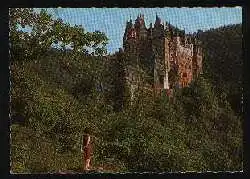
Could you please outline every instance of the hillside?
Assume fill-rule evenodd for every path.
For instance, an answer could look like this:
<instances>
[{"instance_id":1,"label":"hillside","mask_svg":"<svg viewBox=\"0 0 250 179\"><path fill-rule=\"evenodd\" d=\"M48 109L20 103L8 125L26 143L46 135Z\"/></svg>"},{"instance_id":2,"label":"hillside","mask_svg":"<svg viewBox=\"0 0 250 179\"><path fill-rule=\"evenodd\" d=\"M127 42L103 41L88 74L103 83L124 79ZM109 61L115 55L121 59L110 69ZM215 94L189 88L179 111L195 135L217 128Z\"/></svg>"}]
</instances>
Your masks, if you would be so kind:
<instances>
[{"instance_id":1,"label":"hillside","mask_svg":"<svg viewBox=\"0 0 250 179\"><path fill-rule=\"evenodd\" d=\"M242 153L243 149L242 142L242 118L236 114L226 96L217 91L211 80L214 72L209 70L187 88L176 90L172 99L165 96L156 98L142 91L138 92L135 102L130 105L125 105L121 111L116 110L118 93L114 93L122 80L119 78L122 71L122 57L112 62L108 61L103 55L95 56L68 50L45 48L43 52L35 51L25 56L22 52L31 52L30 46L22 46L18 44L29 44L20 38L11 38L12 48L11 67L11 170L15 173L24 173L68 171L81 172L83 166L80 148L82 132L85 127L90 127L94 138L94 154L92 164L95 168L102 167L105 172L134 172L153 171L157 172L184 171L223 171L242 170ZM96 35L88 37L97 43L95 39ZM213 32L203 32L211 37ZM84 33L79 37L86 37ZM33 46L40 46L34 42ZM221 34L227 33L222 30ZM226 79L229 85L230 80ZM112 70L112 66L117 67ZM229 94L226 90L224 94Z\"/></svg>"},{"instance_id":2,"label":"hillside","mask_svg":"<svg viewBox=\"0 0 250 179\"><path fill-rule=\"evenodd\" d=\"M242 81L243 68L242 43L242 24L237 24L235 25L230 25L222 27L216 29L212 29L205 32L203 32L198 35L200 40L202 41L202 45L205 50L204 71L207 77L211 80L217 91L221 91L225 92L228 97L230 103L235 111L240 114L242 110L241 111L242 89L243 84Z\"/></svg>"}]
</instances>

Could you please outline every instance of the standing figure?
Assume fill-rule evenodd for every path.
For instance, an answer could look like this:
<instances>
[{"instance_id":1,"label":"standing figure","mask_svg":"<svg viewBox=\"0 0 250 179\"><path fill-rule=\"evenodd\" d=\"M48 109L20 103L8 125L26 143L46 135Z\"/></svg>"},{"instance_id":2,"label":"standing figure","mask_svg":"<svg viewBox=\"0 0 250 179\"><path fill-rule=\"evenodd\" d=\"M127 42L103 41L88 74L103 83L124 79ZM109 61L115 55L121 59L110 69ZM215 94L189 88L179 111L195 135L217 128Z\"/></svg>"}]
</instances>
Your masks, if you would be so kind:
<instances>
[{"instance_id":1,"label":"standing figure","mask_svg":"<svg viewBox=\"0 0 250 179\"><path fill-rule=\"evenodd\" d=\"M83 147L82 153L83 151L84 163L84 170L90 170L90 163L92 152L92 147L91 142L90 131L87 127L84 131L83 140L82 149Z\"/></svg>"}]
</instances>

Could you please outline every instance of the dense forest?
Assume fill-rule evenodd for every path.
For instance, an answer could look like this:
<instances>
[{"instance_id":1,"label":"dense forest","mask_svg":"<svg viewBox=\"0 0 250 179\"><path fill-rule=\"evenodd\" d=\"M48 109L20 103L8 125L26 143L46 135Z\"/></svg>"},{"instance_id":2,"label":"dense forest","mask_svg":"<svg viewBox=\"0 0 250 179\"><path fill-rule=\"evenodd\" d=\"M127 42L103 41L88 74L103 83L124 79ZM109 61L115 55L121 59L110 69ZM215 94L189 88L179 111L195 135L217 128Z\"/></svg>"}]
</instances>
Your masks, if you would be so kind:
<instances>
[{"instance_id":1,"label":"dense forest","mask_svg":"<svg viewBox=\"0 0 250 179\"><path fill-rule=\"evenodd\" d=\"M126 90L122 93L117 93L123 84L124 65L126 58L117 52L116 59L110 60L106 54L106 46L109 38L101 31L87 32L80 26L73 27L59 19L54 19L43 10L36 14L32 9L10 9L11 107L11 169L13 173L53 172L64 171L81 172L83 167L81 149L81 137L85 127L89 127L94 136L94 155L92 163L93 167L102 167L105 172L133 172L154 171L158 172L191 171L223 171L242 170L243 137L241 108L242 50L242 37L241 24L235 25L230 25L206 31L198 31L198 37L202 42L204 50L204 65L203 74L188 87L181 89L175 89L173 99L163 95L156 97L142 90L137 92L135 103L126 103L127 99ZM22 28L31 29L29 33Z\"/></svg>"}]
</instances>

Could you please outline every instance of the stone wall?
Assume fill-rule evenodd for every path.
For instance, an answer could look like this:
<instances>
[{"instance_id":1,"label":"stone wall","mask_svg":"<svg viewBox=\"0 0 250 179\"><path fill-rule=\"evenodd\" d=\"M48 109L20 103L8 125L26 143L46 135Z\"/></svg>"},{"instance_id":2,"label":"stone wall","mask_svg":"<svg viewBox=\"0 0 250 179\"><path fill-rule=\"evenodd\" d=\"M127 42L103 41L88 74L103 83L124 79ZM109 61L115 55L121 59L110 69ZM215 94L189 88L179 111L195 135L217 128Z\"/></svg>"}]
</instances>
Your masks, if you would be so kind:
<instances>
[{"instance_id":1,"label":"stone wall","mask_svg":"<svg viewBox=\"0 0 250 179\"><path fill-rule=\"evenodd\" d=\"M183 46L180 44L178 44L177 46L177 50L178 68L178 73L180 77L179 84L182 87L186 87L191 82L193 78L192 73L192 66L193 54L193 50L189 45Z\"/></svg>"}]
</instances>

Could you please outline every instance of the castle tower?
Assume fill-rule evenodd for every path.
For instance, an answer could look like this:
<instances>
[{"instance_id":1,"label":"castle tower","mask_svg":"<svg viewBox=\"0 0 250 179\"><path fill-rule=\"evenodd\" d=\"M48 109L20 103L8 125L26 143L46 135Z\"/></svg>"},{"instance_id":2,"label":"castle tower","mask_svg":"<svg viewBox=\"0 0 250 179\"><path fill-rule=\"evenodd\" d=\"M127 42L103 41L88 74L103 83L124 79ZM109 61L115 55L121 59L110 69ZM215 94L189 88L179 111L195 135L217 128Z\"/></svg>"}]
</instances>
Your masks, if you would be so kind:
<instances>
[{"instance_id":1,"label":"castle tower","mask_svg":"<svg viewBox=\"0 0 250 179\"><path fill-rule=\"evenodd\" d=\"M164 26L161 22L161 20L158 16L157 14L156 17L156 18L154 26L153 37L156 38L160 39L160 38L164 37L164 33L165 35L164 30Z\"/></svg>"},{"instance_id":2,"label":"castle tower","mask_svg":"<svg viewBox=\"0 0 250 179\"><path fill-rule=\"evenodd\" d=\"M138 62L138 47L137 42L138 44L138 38L137 31L132 22L132 20L129 20L131 21L127 23L126 30L125 30L123 42L124 50L125 53L128 61L130 61L130 63L128 64L137 64ZM131 99L131 103L134 98L135 91L137 90L138 86L137 82L137 77L136 73L137 69L132 65L128 65L127 67L126 65L126 77L125 77L127 85L128 85Z\"/></svg>"},{"instance_id":3,"label":"castle tower","mask_svg":"<svg viewBox=\"0 0 250 179\"><path fill-rule=\"evenodd\" d=\"M125 50L126 47L125 46L127 39L128 41L129 34L132 28L133 24L131 18L130 21L127 21L126 24L125 30L123 38L123 47Z\"/></svg>"},{"instance_id":4,"label":"castle tower","mask_svg":"<svg viewBox=\"0 0 250 179\"><path fill-rule=\"evenodd\" d=\"M161 20L156 14L156 18L153 31L152 48L154 55L155 59L154 64L154 84L157 92L161 91L158 89L169 89L169 82L168 73L170 69L170 61L169 63L170 55L170 50L169 46L170 40L170 36L166 35L163 24L161 24ZM168 24L166 28L168 29Z\"/></svg>"},{"instance_id":5,"label":"castle tower","mask_svg":"<svg viewBox=\"0 0 250 179\"><path fill-rule=\"evenodd\" d=\"M161 23L161 19L159 18L157 14L156 15L155 25L154 23L155 27L162 25Z\"/></svg>"},{"instance_id":6,"label":"castle tower","mask_svg":"<svg viewBox=\"0 0 250 179\"><path fill-rule=\"evenodd\" d=\"M161 69L161 68L163 65L161 64L161 60L163 56L163 42L161 36L162 38L161 32L162 34L161 24L162 26L160 18L156 15L156 18L153 30L152 41L152 48L154 59L154 84L155 88L162 88L163 80L163 72Z\"/></svg>"},{"instance_id":7,"label":"castle tower","mask_svg":"<svg viewBox=\"0 0 250 179\"><path fill-rule=\"evenodd\" d=\"M133 23L132 26L129 22L127 29L127 32L125 32L124 37L125 35L124 39L124 43L123 41L124 47L124 51L131 56L136 56L137 52L137 35L136 28L135 30Z\"/></svg>"},{"instance_id":8,"label":"castle tower","mask_svg":"<svg viewBox=\"0 0 250 179\"><path fill-rule=\"evenodd\" d=\"M137 32L138 38L138 39L143 40L145 40L147 37L147 31L144 19L144 15L139 14L137 17L137 19L135 21L135 28Z\"/></svg>"},{"instance_id":9,"label":"castle tower","mask_svg":"<svg viewBox=\"0 0 250 179\"><path fill-rule=\"evenodd\" d=\"M135 29L137 33L137 42L138 56L140 59L141 63L145 63L141 61L144 61L150 54L147 53L151 50L148 48L150 48L149 44L150 44L148 40L148 31L146 27L144 19L144 15L139 14L137 17L137 19L135 21Z\"/></svg>"},{"instance_id":10,"label":"castle tower","mask_svg":"<svg viewBox=\"0 0 250 179\"><path fill-rule=\"evenodd\" d=\"M202 54L202 50L200 46L200 44L196 36L193 41L193 57L192 61L193 60L192 64L193 68L192 69L193 73L193 77L195 78L199 75L198 74L202 73L202 60L203 56Z\"/></svg>"}]
</instances>

